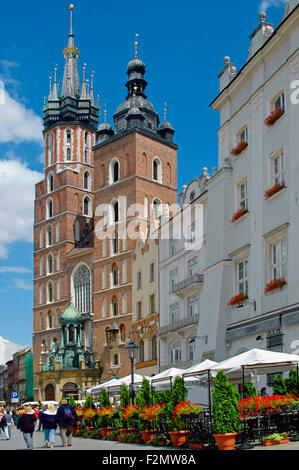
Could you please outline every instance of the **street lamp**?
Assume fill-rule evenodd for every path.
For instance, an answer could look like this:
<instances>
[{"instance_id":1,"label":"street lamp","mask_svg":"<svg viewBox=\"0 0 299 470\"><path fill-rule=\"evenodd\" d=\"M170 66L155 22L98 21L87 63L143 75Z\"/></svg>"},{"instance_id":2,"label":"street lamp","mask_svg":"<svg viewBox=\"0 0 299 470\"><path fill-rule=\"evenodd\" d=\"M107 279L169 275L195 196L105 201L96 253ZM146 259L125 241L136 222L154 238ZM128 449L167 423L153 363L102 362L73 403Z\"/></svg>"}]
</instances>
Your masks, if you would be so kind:
<instances>
[{"instance_id":1,"label":"street lamp","mask_svg":"<svg viewBox=\"0 0 299 470\"><path fill-rule=\"evenodd\" d=\"M125 349L126 350L128 355L131 362L131 387L130 385L131 390L131 394L132 404L134 404L134 362L137 356L138 346L133 342L131 338L129 338L129 342Z\"/></svg>"}]
</instances>

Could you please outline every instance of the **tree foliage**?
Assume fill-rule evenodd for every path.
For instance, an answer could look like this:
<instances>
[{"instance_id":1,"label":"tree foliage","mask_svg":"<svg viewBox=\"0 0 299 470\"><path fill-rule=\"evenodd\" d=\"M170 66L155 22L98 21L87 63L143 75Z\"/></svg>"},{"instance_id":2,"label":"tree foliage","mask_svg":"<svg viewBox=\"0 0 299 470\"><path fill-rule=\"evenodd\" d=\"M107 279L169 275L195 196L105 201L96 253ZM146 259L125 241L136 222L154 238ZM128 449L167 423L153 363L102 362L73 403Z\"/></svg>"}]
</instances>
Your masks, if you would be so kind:
<instances>
[{"instance_id":1,"label":"tree foliage","mask_svg":"<svg viewBox=\"0 0 299 470\"><path fill-rule=\"evenodd\" d=\"M287 388L284 380L282 374L276 374L274 378L273 389L274 394L284 395L288 394Z\"/></svg>"},{"instance_id":2,"label":"tree foliage","mask_svg":"<svg viewBox=\"0 0 299 470\"><path fill-rule=\"evenodd\" d=\"M258 395L257 391L255 387L252 383L248 383L250 384L245 384L243 398L247 398L251 397L256 396Z\"/></svg>"},{"instance_id":3,"label":"tree foliage","mask_svg":"<svg viewBox=\"0 0 299 470\"><path fill-rule=\"evenodd\" d=\"M111 405L108 394L107 389L104 388L101 390L99 402L100 407L107 407Z\"/></svg>"},{"instance_id":4,"label":"tree foliage","mask_svg":"<svg viewBox=\"0 0 299 470\"><path fill-rule=\"evenodd\" d=\"M142 408L153 403L152 391L150 381L144 377L143 378L142 385L140 390L136 398L136 404L140 407Z\"/></svg>"},{"instance_id":5,"label":"tree foliage","mask_svg":"<svg viewBox=\"0 0 299 470\"><path fill-rule=\"evenodd\" d=\"M88 395L85 400L85 401L83 405L83 410L90 408L92 409L96 409L96 408L93 402L92 397Z\"/></svg>"},{"instance_id":6,"label":"tree foliage","mask_svg":"<svg viewBox=\"0 0 299 470\"><path fill-rule=\"evenodd\" d=\"M215 386L213 390L213 422L212 429L214 433L224 434L228 433L239 432L241 425L239 418L238 403L238 394L233 385L228 383L227 377L222 370L219 370L215 379Z\"/></svg>"}]
</instances>

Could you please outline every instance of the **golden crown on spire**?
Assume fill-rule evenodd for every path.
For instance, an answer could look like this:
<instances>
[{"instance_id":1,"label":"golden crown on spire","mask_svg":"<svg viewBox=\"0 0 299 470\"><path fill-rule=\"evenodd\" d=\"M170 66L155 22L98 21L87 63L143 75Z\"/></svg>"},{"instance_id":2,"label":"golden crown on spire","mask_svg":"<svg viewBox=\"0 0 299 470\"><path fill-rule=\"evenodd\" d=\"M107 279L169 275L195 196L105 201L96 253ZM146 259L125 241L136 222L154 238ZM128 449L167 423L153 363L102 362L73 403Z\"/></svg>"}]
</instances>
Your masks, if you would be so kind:
<instances>
[{"instance_id":1,"label":"golden crown on spire","mask_svg":"<svg viewBox=\"0 0 299 470\"><path fill-rule=\"evenodd\" d=\"M71 11L74 9L74 5L72 4L71 5L70 3L69 8Z\"/></svg>"}]
</instances>

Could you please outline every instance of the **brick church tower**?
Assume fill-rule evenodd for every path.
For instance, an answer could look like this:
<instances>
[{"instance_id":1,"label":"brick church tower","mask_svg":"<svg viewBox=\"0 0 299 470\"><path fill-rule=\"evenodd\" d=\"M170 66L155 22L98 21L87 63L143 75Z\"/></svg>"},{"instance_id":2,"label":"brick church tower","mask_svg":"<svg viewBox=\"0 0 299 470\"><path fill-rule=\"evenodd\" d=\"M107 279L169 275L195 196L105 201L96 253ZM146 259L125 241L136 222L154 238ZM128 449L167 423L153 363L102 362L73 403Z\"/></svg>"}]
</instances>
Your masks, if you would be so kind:
<instances>
[{"instance_id":1,"label":"brick church tower","mask_svg":"<svg viewBox=\"0 0 299 470\"><path fill-rule=\"evenodd\" d=\"M48 99L44 106L45 167L43 180L36 185L34 236L34 326L33 336L35 400L58 399L70 393L76 396L87 388L114 375L120 377L130 373L130 363L124 348L131 333L132 313L132 274L132 260L138 231L152 227L151 219L158 221L168 207L177 202L177 147L173 142L174 129L166 120L159 127L159 117L153 106L146 98L145 64L138 58L136 42L135 58L128 63L127 97L114 114L114 130L106 121L106 114L103 122L97 129L99 108L94 100L93 75L89 87L83 70L83 81L80 86L77 60L80 53L74 42L71 4L70 9L70 30L67 47L63 50L65 65L61 91L58 86L56 68Z\"/></svg>"}]
</instances>

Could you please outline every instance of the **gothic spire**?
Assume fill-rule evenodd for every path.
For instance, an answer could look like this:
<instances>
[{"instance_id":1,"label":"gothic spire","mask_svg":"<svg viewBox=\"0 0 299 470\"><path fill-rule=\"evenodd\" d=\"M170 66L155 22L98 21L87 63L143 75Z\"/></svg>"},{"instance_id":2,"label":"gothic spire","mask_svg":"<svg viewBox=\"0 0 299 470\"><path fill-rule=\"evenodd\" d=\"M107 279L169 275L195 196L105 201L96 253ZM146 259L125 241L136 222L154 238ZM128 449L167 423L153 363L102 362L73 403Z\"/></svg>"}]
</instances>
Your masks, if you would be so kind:
<instances>
[{"instance_id":1,"label":"gothic spire","mask_svg":"<svg viewBox=\"0 0 299 470\"><path fill-rule=\"evenodd\" d=\"M65 60L65 64L63 80L61 94L62 97L71 96L76 98L80 96L80 86L77 62L80 53L79 49L75 46L74 42L72 14L74 7L75 6L71 4L69 7L70 13L70 31L68 39L68 44L66 48L64 48L63 53Z\"/></svg>"}]
</instances>

